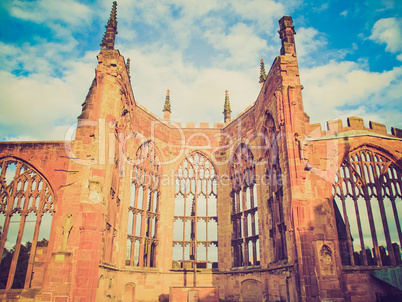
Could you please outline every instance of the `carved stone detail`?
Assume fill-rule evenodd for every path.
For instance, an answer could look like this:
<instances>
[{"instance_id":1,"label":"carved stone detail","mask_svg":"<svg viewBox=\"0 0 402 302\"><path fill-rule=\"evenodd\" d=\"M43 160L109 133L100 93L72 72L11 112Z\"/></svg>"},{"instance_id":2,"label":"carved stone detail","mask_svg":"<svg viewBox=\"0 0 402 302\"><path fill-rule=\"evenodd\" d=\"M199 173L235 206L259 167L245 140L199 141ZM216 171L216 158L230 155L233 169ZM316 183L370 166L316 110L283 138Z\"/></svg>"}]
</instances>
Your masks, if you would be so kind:
<instances>
[{"instance_id":1,"label":"carved stone detail","mask_svg":"<svg viewBox=\"0 0 402 302\"><path fill-rule=\"evenodd\" d=\"M62 231L63 239L61 249L61 251L67 251L68 239L69 236L72 228L73 226L73 217L71 212L68 212L63 221Z\"/></svg>"}]
</instances>

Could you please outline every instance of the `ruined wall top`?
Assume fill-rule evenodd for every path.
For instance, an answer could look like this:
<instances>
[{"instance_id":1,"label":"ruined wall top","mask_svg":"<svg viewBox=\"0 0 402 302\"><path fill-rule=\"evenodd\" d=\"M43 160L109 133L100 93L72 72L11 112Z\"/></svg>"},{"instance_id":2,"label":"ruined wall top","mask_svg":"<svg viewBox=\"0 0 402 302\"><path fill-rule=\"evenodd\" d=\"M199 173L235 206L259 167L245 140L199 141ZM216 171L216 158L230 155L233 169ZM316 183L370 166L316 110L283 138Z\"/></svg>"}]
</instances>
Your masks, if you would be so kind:
<instances>
[{"instance_id":1,"label":"ruined wall top","mask_svg":"<svg viewBox=\"0 0 402 302\"><path fill-rule=\"evenodd\" d=\"M322 130L320 123L310 124L308 133L306 133L310 140L317 140L326 139L347 137L352 136L361 136L366 135L387 138L402 139L402 130L391 126L391 133L388 133L385 125L377 122L369 121L369 128L365 127L363 118L357 117L348 117L347 120L347 124L348 125L344 126L342 120L338 119L332 120L327 122L325 126L326 130Z\"/></svg>"},{"instance_id":2,"label":"ruined wall top","mask_svg":"<svg viewBox=\"0 0 402 302\"><path fill-rule=\"evenodd\" d=\"M282 46L280 52L281 55L296 55L296 51L295 47L294 36L296 33L294 29L292 18L289 16L283 16L279 21L280 29L278 32L282 41Z\"/></svg>"}]
</instances>

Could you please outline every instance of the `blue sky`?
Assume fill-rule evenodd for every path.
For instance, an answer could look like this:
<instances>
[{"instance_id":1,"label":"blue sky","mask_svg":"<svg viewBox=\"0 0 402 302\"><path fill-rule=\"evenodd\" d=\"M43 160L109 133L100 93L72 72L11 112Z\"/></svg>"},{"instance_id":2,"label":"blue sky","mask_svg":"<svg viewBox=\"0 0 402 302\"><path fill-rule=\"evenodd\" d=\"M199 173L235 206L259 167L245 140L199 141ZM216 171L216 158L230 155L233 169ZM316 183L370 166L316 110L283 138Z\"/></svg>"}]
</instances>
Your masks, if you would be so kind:
<instances>
[{"instance_id":1,"label":"blue sky","mask_svg":"<svg viewBox=\"0 0 402 302\"><path fill-rule=\"evenodd\" d=\"M259 59L264 58L267 72L279 51L278 20L284 15L292 15L296 32L296 42L305 111L314 123L340 118L346 123L347 116L360 116L368 127L368 120L385 123L389 133L391 126L402 128L401 110L402 82L402 1L311 1L295 0L285 1L257 0L165 0L120 0L117 9L118 31L116 47L124 57L131 59L132 84L136 101L161 118L167 88L171 90L172 120L180 122L222 122L225 92L228 88L233 118L255 101L259 92ZM101 42L113 1L95 0L90 1L10 0L0 2L0 127L0 140L62 140L68 128L75 123L93 78Z\"/></svg>"}]
</instances>

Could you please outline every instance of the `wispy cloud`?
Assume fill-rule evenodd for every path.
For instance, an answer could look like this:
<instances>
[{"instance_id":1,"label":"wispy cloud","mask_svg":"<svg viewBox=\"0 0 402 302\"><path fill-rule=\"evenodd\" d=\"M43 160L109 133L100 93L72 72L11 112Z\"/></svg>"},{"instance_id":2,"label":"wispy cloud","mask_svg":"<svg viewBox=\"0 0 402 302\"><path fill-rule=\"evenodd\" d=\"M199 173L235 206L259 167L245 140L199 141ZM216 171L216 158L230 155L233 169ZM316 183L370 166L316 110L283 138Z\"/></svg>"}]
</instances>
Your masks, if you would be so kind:
<instances>
[{"instance_id":1,"label":"wispy cloud","mask_svg":"<svg viewBox=\"0 0 402 302\"><path fill-rule=\"evenodd\" d=\"M94 61L93 57L96 53L87 53L89 54L78 62L69 60L62 63L69 67L65 67L65 74L60 78L51 76L42 70L36 73L25 76L17 76L6 71L0 71L0 90L2 93L0 100L2 110L0 112L0 136L7 137L13 137L26 136L38 139L63 139L65 130L74 123L80 112L80 106L91 82L94 75L93 68Z\"/></svg>"},{"instance_id":2,"label":"wispy cloud","mask_svg":"<svg viewBox=\"0 0 402 302\"><path fill-rule=\"evenodd\" d=\"M350 116L357 116L364 117L368 123L367 119L379 122L386 123L388 127L393 126L400 128L402 125L398 111L394 106L398 104L398 100L402 94L402 68L398 67L390 71L378 72L370 72L363 69L359 63L351 62L334 62L314 68L301 70L302 79L302 83L305 87L303 93L305 104L305 110L311 117L312 122L323 122L337 118L345 119Z\"/></svg>"},{"instance_id":3,"label":"wispy cloud","mask_svg":"<svg viewBox=\"0 0 402 302\"><path fill-rule=\"evenodd\" d=\"M258 54L262 52L262 50L267 49L266 41L259 37L253 32L252 28L243 23L238 23L229 29L229 33L211 31L207 31L205 35L211 45L220 52L217 62L220 66L222 64L228 68L239 67L250 64L250 62L258 58Z\"/></svg>"},{"instance_id":4,"label":"wispy cloud","mask_svg":"<svg viewBox=\"0 0 402 302\"><path fill-rule=\"evenodd\" d=\"M131 57L132 84L136 100L160 117L167 88L171 89L172 119L181 122L219 122L223 120L224 91L228 88L234 117L252 103L259 93L259 59L263 56L268 70L274 57L279 54L278 19L285 14L295 14L301 23L296 23L296 48L301 71L305 109L315 123L342 116L356 115L401 127L398 116L401 110L397 107L402 91L401 68L395 65L387 71L370 71L370 57L352 59L349 55L359 53L363 39L357 39L351 44L334 47L333 36L326 33L309 17L311 3L305 3L301 0L289 1L285 7L280 1L264 0L210 0L206 1L184 0L118 0L118 32L116 46L125 58ZM0 88L2 92L0 96L0 138L5 139L63 139L65 129L75 122L94 75L97 54L111 6L112 0L78 1L69 0L63 2L47 0L28 1L16 0L7 6L11 17L27 24L35 24L47 29L42 33L32 32L24 42L0 41ZM386 16L387 18L376 17L378 21L361 25L361 35L379 44L385 44L386 51L393 53L402 61L401 46L401 19ZM353 17L358 9L359 15L367 12L365 5L347 7L334 11L331 3L313 3L326 18L339 18L343 21ZM386 99L386 105L381 104Z\"/></svg>"},{"instance_id":5,"label":"wispy cloud","mask_svg":"<svg viewBox=\"0 0 402 302\"><path fill-rule=\"evenodd\" d=\"M90 9L86 6L77 1L72 0L56 1L48 0L28 1L14 0L10 7L10 13L13 17L37 23L46 23L53 22L62 23L75 26L89 25L93 14Z\"/></svg>"}]
</instances>

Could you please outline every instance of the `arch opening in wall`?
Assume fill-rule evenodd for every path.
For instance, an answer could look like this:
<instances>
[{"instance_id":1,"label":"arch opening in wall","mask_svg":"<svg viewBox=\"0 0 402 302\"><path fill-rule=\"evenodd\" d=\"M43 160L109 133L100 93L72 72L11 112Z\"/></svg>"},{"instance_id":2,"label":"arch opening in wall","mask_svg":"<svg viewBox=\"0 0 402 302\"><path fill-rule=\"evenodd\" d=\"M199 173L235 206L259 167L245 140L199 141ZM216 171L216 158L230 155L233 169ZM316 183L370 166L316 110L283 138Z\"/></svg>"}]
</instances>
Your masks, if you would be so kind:
<instances>
[{"instance_id":1,"label":"arch opening in wall","mask_svg":"<svg viewBox=\"0 0 402 302\"><path fill-rule=\"evenodd\" d=\"M282 171L280 165L279 152L280 132L276 131L275 123L271 115L267 113L264 130L264 134L267 151L265 156L266 170L264 179L268 194L268 208L270 216L270 228L269 233L272 246L272 251L270 259L271 263L287 259L286 231L286 227L284 215L284 208L283 199L284 193Z\"/></svg>"},{"instance_id":2,"label":"arch opening in wall","mask_svg":"<svg viewBox=\"0 0 402 302\"><path fill-rule=\"evenodd\" d=\"M256 266L260 265L259 231L258 216L258 205L256 193L256 182L254 158L247 144L241 143L237 148L233 155L232 164L230 171L230 178L232 182L232 192L231 190L232 204L231 218L232 224L232 251L233 267L241 267Z\"/></svg>"},{"instance_id":3,"label":"arch opening in wall","mask_svg":"<svg viewBox=\"0 0 402 302\"><path fill-rule=\"evenodd\" d=\"M126 302L131 302L135 301L135 284L130 282L125 285L124 293L124 297L123 301Z\"/></svg>"},{"instance_id":4,"label":"arch opening in wall","mask_svg":"<svg viewBox=\"0 0 402 302\"><path fill-rule=\"evenodd\" d=\"M336 176L336 180L332 187L334 212L337 225L339 243L342 261L343 265L358 266L393 266L402 264L401 257L402 234L401 230L402 196L402 171L390 158L379 151L363 147L348 154L342 163Z\"/></svg>"},{"instance_id":5,"label":"arch opening in wall","mask_svg":"<svg viewBox=\"0 0 402 302\"><path fill-rule=\"evenodd\" d=\"M241 282L241 292L242 300L240 301L249 302L262 301L263 297L262 296L262 289L261 282L257 280L252 279L248 279Z\"/></svg>"},{"instance_id":6,"label":"arch opening in wall","mask_svg":"<svg viewBox=\"0 0 402 302\"><path fill-rule=\"evenodd\" d=\"M0 242L0 289L41 287L44 265L46 259L52 219L54 212L54 194L50 185L43 175L29 164L16 158L9 157L0 159L0 230L1 235Z\"/></svg>"},{"instance_id":7,"label":"arch opening in wall","mask_svg":"<svg viewBox=\"0 0 402 302\"><path fill-rule=\"evenodd\" d=\"M175 197L173 245L173 268L183 268L181 269L194 268L194 262L197 268L218 268L217 217L217 176L212 162L202 153L197 151L190 154L183 160L176 172Z\"/></svg>"},{"instance_id":8,"label":"arch opening in wall","mask_svg":"<svg viewBox=\"0 0 402 302\"><path fill-rule=\"evenodd\" d=\"M156 253L159 240L158 235L159 206L160 192L160 183L162 175L159 156L156 151L155 144L151 141L147 141L139 147L137 151L130 181L130 189L131 195L128 210L129 213L127 239L126 265L132 266L149 267L156 267Z\"/></svg>"}]
</instances>

